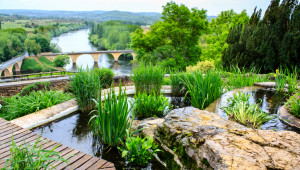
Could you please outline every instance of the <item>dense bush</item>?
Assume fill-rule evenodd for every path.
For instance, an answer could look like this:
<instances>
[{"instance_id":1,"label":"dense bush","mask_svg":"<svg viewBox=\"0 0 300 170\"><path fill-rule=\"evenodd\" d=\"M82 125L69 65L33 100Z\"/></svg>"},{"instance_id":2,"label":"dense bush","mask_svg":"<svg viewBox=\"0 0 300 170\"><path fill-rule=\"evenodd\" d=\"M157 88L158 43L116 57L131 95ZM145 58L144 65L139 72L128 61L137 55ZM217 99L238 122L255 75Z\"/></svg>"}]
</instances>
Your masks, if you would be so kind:
<instances>
[{"instance_id":1,"label":"dense bush","mask_svg":"<svg viewBox=\"0 0 300 170\"><path fill-rule=\"evenodd\" d=\"M215 67L214 62L206 60L207 61L202 62L200 61L194 66L188 66L186 69L187 72L201 71L202 72L211 71L215 69Z\"/></svg>"},{"instance_id":2,"label":"dense bush","mask_svg":"<svg viewBox=\"0 0 300 170\"><path fill-rule=\"evenodd\" d=\"M148 95L147 94L145 91L144 93L140 94L134 96L134 102L132 103L133 107L133 112L137 118L141 119L145 118L154 117L163 117L169 110L169 102L168 98L164 97L162 94L157 96L155 93Z\"/></svg>"},{"instance_id":3,"label":"dense bush","mask_svg":"<svg viewBox=\"0 0 300 170\"><path fill-rule=\"evenodd\" d=\"M300 118L300 92L299 92L295 94L289 98L285 105L286 106L288 111L292 114L299 118Z\"/></svg>"},{"instance_id":4,"label":"dense bush","mask_svg":"<svg viewBox=\"0 0 300 170\"><path fill-rule=\"evenodd\" d=\"M239 93L239 95L234 94L234 96L233 97L228 99L228 107L224 107L223 109L229 118L234 120L246 126L254 128L257 128L264 123L274 118L273 116L269 116L266 112L264 112L259 108L259 104L250 104L249 101L249 96L251 95L247 95L244 93Z\"/></svg>"},{"instance_id":5,"label":"dense bush","mask_svg":"<svg viewBox=\"0 0 300 170\"><path fill-rule=\"evenodd\" d=\"M56 67L63 67L70 63L70 57L69 56L65 54L66 55L58 55L53 61Z\"/></svg>"},{"instance_id":6,"label":"dense bush","mask_svg":"<svg viewBox=\"0 0 300 170\"><path fill-rule=\"evenodd\" d=\"M3 104L3 105L0 111L0 117L1 117L7 120L11 120L31 113L50 107L63 102L69 100L74 97L70 94L65 94L61 92L53 91L33 91L28 94L28 95L24 96L20 96L18 95L7 98L2 98Z\"/></svg>"},{"instance_id":7,"label":"dense bush","mask_svg":"<svg viewBox=\"0 0 300 170\"><path fill-rule=\"evenodd\" d=\"M95 72L88 70L90 69L83 70L85 69L78 69L78 73L75 74L70 76L70 84L71 86L80 110L85 113L89 113L91 111L95 108L95 103L91 100L94 99L98 99L101 88L100 85L101 84L100 79L96 73L95 75Z\"/></svg>"},{"instance_id":8,"label":"dense bush","mask_svg":"<svg viewBox=\"0 0 300 170\"><path fill-rule=\"evenodd\" d=\"M148 136L144 138L140 138L139 136L135 137L131 135L129 131L127 131L127 134L125 144L123 142L123 147L118 147L118 148L122 153L122 157L126 157L124 158L129 162L134 165L143 166L147 165L152 158L155 153L161 150L157 149L158 145L155 144L153 140L154 139L149 136Z\"/></svg>"},{"instance_id":9,"label":"dense bush","mask_svg":"<svg viewBox=\"0 0 300 170\"><path fill-rule=\"evenodd\" d=\"M30 92L35 91L46 90L50 90L51 82L36 82L36 83L26 86L25 86L19 94L22 96L28 95Z\"/></svg>"},{"instance_id":10,"label":"dense bush","mask_svg":"<svg viewBox=\"0 0 300 170\"><path fill-rule=\"evenodd\" d=\"M161 88L163 83L165 72L166 71L159 66L155 66L150 63L149 65L146 65L142 63L133 69L133 75L131 76L135 86L136 90L136 94L142 93L145 92L148 94L152 93L159 94L160 94Z\"/></svg>"},{"instance_id":11,"label":"dense bush","mask_svg":"<svg viewBox=\"0 0 300 170\"><path fill-rule=\"evenodd\" d=\"M114 74L112 70L107 68L96 68L92 70L100 79L102 89L103 88L110 87L112 85L113 81Z\"/></svg>"},{"instance_id":12,"label":"dense bush","mask_svg":"<svg viewBox=\"0 0 300 170\"><path fill-rule=\"evenodd\" d=\"M122 93L121 84L119 87L119 92L117 96L113 88L110 89L107 94L104 94L104 99L105 100L101 101L101 94L100 92L98 103L95 99L94 101L96 104L98 109L94 115L90 119L89 123L92 128L94 135L98 136L103 144L115 147L120 143L120 141L124 140L126 135L126 130L130 129L132 120L134 116L133 115L131 120L130 116L130 112L131 108L128 104L127 97L125 90Z\"/></svg>"}]
</instances>

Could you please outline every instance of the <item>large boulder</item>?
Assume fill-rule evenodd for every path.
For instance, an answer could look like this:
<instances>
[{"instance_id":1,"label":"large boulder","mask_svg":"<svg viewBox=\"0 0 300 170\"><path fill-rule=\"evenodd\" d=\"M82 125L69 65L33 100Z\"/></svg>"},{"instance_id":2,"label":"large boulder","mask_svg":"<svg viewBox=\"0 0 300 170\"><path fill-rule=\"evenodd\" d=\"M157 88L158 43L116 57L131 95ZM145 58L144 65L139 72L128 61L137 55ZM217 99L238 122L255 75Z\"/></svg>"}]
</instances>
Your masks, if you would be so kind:
<instances>
[{"instance_id":1,"label":"large boulder","mask_svg":"<svg viewBox=\"0 0 300 170\"><path fill-rule=\"evenodd\" d=\"M270 130L256 130L245 127L235 122L228 120L222 118L216 114L190 107L178 109L172 111L165 117L165 121L159 120L155 132L155 138L169 148L173 148L174 152L178 155L181 162L186 169L195 169L199 168L206 169L294 169L300 169L300 135L295 132L289 131L281 131L277 132ZM153 124L154 120L151 120L153 128Z\"/></svg>"}]
</instances>

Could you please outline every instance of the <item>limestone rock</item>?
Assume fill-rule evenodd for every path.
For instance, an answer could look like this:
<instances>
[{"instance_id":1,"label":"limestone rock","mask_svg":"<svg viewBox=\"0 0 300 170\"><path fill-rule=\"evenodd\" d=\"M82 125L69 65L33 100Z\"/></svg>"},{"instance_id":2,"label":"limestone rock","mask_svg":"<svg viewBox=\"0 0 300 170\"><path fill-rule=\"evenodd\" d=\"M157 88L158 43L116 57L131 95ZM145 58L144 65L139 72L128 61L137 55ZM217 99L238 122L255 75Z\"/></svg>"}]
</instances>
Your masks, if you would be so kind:
<instances>
[{"instance_id":1,"label":"limestone rock","mask_svg":"<svg viewBox=\"0 0 300 170\"><path fill-rule=\"evenodd\" d=\"M178 148L178 154L180 159L185 159L183 155L187 155L190 159L194 161L198 168L209 169L295 169L300 169L300 135L295 132L289 131L281 131L277 132L270 130L254 130L243 126L235 122L228 120L222 118L216 114L190 107L185 108L177 109L172 111L165 117L165 121L158 122L155 133L155 137L170 148ZM192 167L185 167L189 169Z\"/></svg>"}]
</instances>

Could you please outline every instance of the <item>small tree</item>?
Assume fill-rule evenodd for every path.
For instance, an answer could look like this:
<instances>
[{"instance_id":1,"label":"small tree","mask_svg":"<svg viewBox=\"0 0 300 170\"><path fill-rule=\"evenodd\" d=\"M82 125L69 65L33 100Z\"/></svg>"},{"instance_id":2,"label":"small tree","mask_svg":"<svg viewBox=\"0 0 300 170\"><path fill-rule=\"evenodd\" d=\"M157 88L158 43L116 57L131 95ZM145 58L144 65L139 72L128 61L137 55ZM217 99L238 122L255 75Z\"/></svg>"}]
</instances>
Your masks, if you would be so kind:
<instances>
[{"instance_id":1,"label":"small tree","mask_svg":"<svg viewBox=\"0 0 300 170\"><path fill-rule=\"evenodd\" d=\"M69 56L65 54L66 55L58 55L54 60L54 64L58 67L63 67L68 64L70 63L70 59Z\"/></svg>"},{"instance_id":2,"label":"small tree","mask_svg":"<svg viewBox=\"0 0 300 170\"><path fill-rule=\"evenodd\" d=\"M40 53L41 51L41 46L38 44L37 44L35 40L31 40L27 39L25 41L25 47L27 51L29 56L31 55L29 54L33 54L36 55Z\"/></svg>"}]
</instances>

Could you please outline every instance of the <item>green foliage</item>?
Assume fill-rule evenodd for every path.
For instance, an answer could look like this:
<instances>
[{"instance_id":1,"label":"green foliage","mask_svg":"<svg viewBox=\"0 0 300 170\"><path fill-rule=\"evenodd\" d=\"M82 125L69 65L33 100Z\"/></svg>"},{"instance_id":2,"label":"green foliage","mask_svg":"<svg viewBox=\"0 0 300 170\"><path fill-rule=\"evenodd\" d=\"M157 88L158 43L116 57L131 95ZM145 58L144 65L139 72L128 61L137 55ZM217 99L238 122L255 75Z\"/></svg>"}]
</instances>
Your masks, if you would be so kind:
<instances>
[{"instance_id":1,"label":"green foliage","mask_svg":"<svg viewBox=\"0 0 300 170\"><path fill-rule=\"evenodd\" d=\"M56 167L51 166L51 162L52 163L56 161L61 161L68 162L64 158L59 155L59 152L54 151L59 145L59 144L55 146L50 150L44 150L42 149L43 145L41 145L41 142L47 142L45 141L39 137L34 143L29 144L29 145L24 142L24 143L18 146L15 142L13 136L12 137L12 142L10 148L10 156L6 161L5 165L5 169L28 169L32 170L47 169L51 169Z\"/></svg>"},{"instance_id":2,"label":"green foliage","mask_svg":"<svg viewBox=\"0 0 300 170\"><path fill-rule=\"evenodd\" d=\"M201 61L210 60L210 61L214 61L215 65L219 67L222 63L221 58L222 55L224 50L228 47L228 44L226 43L226 39L230 30L230 28L234 27L239 24L244 25L249 21L249 17L244 9L240 14L235 13L232 9L227 11L223 11L219 14L217 18L213 18L210 22L206 34L201 37L200 44L201 49L202 47Z\"/></svg>"},{"instance_id":3,"label":"green foliage","mask_svg":"<svg viewBox=\"0 0 300 170\"><path fill-rule=\"evenodd\" d=\"M107 68L96 68L92 70L100 79L101 84L101 88L111 87L110 86L112 85L113 81L114 74L112 70Z\"/></svg>"},{"instance_id":4,"label":"green foliage","mask_svg":"<svg viewBox=\"0 0 300 170\"><path fill-rule=\"evenodd\" d=\"M171 85L171 81L170 77L167 77L163 79L163 85Z\"/></svg>"},{"instance_id":5,"label":"green foliage","mask_svg":"<svg viewBox=\"0 0 300 170\"><path fill-rule=\"evenodd\" d=\"M137 94L145 92L148 94L152 93L159 94L160 94L163 81L165 73L165 70L159 66L157 65L155 66L150 63L149 65L146 65L142 63L137 66L137 67L133 69L133 74L131 77L134 83L136 91L136 95Z\"/></svg>"},{"instance_id":6,"label":"green foliage","mask_svg":"<svg viewBox=\"0 0 300 170\"><path fill-rule=\"evenodd\" d=\"M204 109L210 104L218 98L220 97L223 92L223 83L221 74L216 72L210 71L209 71L204 74L200 72L186 73L183 78L182 80L188 91L187 93L191 96L191 102L192 106L200 109Z\"/></svg>"},{"instance_id":7,"label":"green foliage","mask_svg":"<svg viewBox=\"0 0 300 170\"><path fill-rule=\"evenodd\" d=\"M32 40L26 39L25 42L25 44L24 44L29 56L32 54L36 55L40 53L41 52L41 48L40 44L36 43L36 40Z\"/></svg>"},{"instance_id":8,"label":"green foliage","mask_svg":"<svg viewBox=\"0 0 300 170\"><path fill-rule=\"evenodd\" d=\"M91 34L90 32L89 38L92 44L93 44L102 50L121 50L130 49L131 38L130 37L130 33L135 31L136 29L141 28L137 25L133 24L125 24L124 22L120 21L108 21L101 24L93 24L91 30Z\"/></svg>"},{"instance_id":9,"label":"green foliage","mask_svg":"<svg viewBox=\"0 0 300 170\"><path fill-rule=\"evenodd\" d=\"M1 30L0 31L0 62L3 62L11 59L11 58L16 56L24 52L25 48L24 44L26 37L26 31L22 29L3 29ZM25 35L24 33L23 31L25 31Z\"/></svg>"},{"instance_id":10,"label":"green foliage","mask_svg":"<svg viewBox=\"0 0 300 170\"><path fill-rule=\"evenodd\" d=\"M289 69L292 67L300 67L299 54L300 45L299 47L300 37L299 31L300 25L299 21L300 19L300 7L297 0L272 0L267 10L266 11L262 20L260 20L262 10L255 10L250 19L248 24L244 26L239 24L231 29L226 40L229 45L222 57L224 67L228 67L231 65L237 65L248 68L254 66L261 69L262 73L270 72L281 66L287 65Z\"/></svg>"},{"instance_id":11,"label":"green foliage","mask_svg":"<svg viewBox=\"0 0 300 170\"><path fill-rule=\"evenodd\" d=\"M91 71L87 68L86 70L82 69L78 69L78 73L74 74L75 75L70 76L70 84L73 90L73 94L75 95L76 99L77 102L81 111L85 113L88 113L94 109L95 105L95 103L91 100L93 99L97 99L99 95L100 91L100 80L98 76L95 72Z\"/></svg>"},{"instance_id":12,"label":"green foliage","mask_svg":"<svg viewBox=\"0 0 300 170\"><path fill-rule=\"evenodd\" d=\"M55 91L33 91L28 94L28 95L24 96L20 96L18 95L7 98L2 98L3 102L4 103L2 108L0 111L0 117L1 117L7 120L12 120L19 117L38 111L55 105L71 99L72 98L73 98L71 94L65 94L61 92Z\"/></svg>"},{"instance_id":13,"label":"green foliage","mask_svg":"<svg viewBox=\"0 0 300 170\"><path fill-rule=\"evenodd\" d=\"M154 139L149 136L148 136L144 138L140 138L139 136L135 137L131 135L129 131L127 129L127 134L125 144L123 144L123 147L118 147L118 148L122 153L122 157L125 157L127 161L134 165L143 166L147 165L152 158L154 154L157 154L155 153L161 150L157 149L158 145L155 144L153 140Z\"/></svg>"},{"instance_id":14,"label":"green foliage","mask_svg":"<svg viewBox=\"0 0 300 170\"><path fill-rule=\"evenodd\" d=\"M21 71L27 71L31 70L29 71L39 72L43 71L45 72L56 71L56 70L46 66L47 67L43 67L34 59L29 59L31 58L23 60L22 66L21 67Z\"/></svg>"},{"instance_id":15,"label":"green foliage","mask_svg":"<svg viewBox=\"0 0 300 170\"><path fill-rule=\"evenodd\" d=\"M133 112L137 118L141 119L145 118L154 117L163 117L169 110L169 103L168 98L164 97L162 94L158 96L154 93L149 95L145 92L134 96L134 102L132 103L133 107Z\"/></svg>"},{"instance_id":16,"label":"green foliage","mask_svg":"<svg viewBox=\"0 0 300 170\"><path fill-rule=\"evenodd\" d=\"M170 74L171 81L171 85L172 95L175 96L179 97L180 96L184 96L186 94L186 90L185 86L183 82L184 76L185 73L183 72L174 72Z\"/></svg>"},{"instance_id":17,"label":"green foliage","mask_svg":"<svg viewBox=\"0 0 300 170\"><path fill-rule=\"evenodd\" d=\"M104 99L102 103L101 98L101 92L99 98L99 102L94 100L98 108L95 114L90 119L89 123L92 128L94 135L98 136L103 144L106 144L114 147L118 145L120 141L125 140L126 130L131 128L130 112L131 108L128 104L127 97L125 90L122 93L121 83L119 89L119 93L120 94L116 95L114 89L112 88L108 91L107 96L104 93Z\"/></svg>"},{"instance_id":18,"label":"green foliage","mask_svg":"<svg viewBox=\"0 0 300 170\"><path fill-rule=\"evenodd\" d=\"M195 66L188 66L186 69L187 72L192 72L197 71L204 72L209 71L213 71L215 68L214 62L206 60L207 61L202 62L204 61L201 62L200 60Z\"/></svg>"},{"instance_id":19,"label":"green foliage","mask_svg":"<svg viewBox=\"0 0 300 170\"><path fill-rule=\"evenodd\" d=\"M144 34L142 29L137 29L132 35L132 47L137 54L137 59L142 61L149 62L157 63L161 62L162 66L168 68L181 69L185 69L187 65L191 65L195 64L199 59L200 53L201 55L201 50L198 44L199 38L205 29L207 28L208 22L206 19L206 10L199 10L195 8L190 9L184 5L179 5L174 2L168 2L163 8L161 20L157 21L154 25L151 25L150 30Z\"/></svg>"},{"instance_id":20,"label":"green foliage","mask_svg":"<svg viewBox=\"0 0 300 170\"><path fill-rule=\"evenodd\" d=\"M287 80L286 76L282 70L282 69L279 70L278 68L276 71L276 74L274 74L275 80L276 91L280 91L283 92L285 88L286 82L286 78Z\"/></svg>"},{"instance_id":21,"label":"green foliage","mask_svg":"<svg viewBox=\"0 0 300 170\"><path fill-rule=\"evenodd\" d=\"M42 56L38 58L39 61L45 65L51 66L55 66L55 64L47 58L43 56Z\"/></svg>"},{"instance_id":22,"label":"green foliage","mask_svg":"<svg viewBox=\"0 0 300 170\"><path fill-rule=\"evenodd\" d=\"M290 97L286 103L285 102L285 106L286 106L288 111L295 116L299 118L300 118L300 92L297 93Z\"/></svg>"},{"instance_id":23,"label":"green foliage","mask_svg":"<svg viewBox=\"0 0 300 170\"><path fill-rule=\"evenodd\" d=\"M298 89L299 84L297 80L299 75L297 71L297 68L293 68L295 69L291 69L293 70L291 71L287 69L285 71L287 75L288 91L288 93L292 94L296 93L296 92Z\"/></svg>"},{"instance_id":24,"label":"green foliage","mask_svg":"<svg viewBox=\"0 0 300 170\"><path fill-rule=\"evenodd\" d=\"M251 95L247 95L244 93L239 93L239 95L234 94L233 98L229 98L228 101L228 107L224 107L223 109L230 119L232 119L248 127L255 128L257 128L264 123L274 118L274 116L270 116L266 113L264 112L260 109L258 104L250 104L249 101L249 96Z\"/></svg>"},{"instance_id":25,"label":"green foliage","mask_svg":"<svg viewBox=\"0 0 300 170\"><path fill-rule=\"evenodd\" d=\"M21 96L29 95L31 93L29 92L35 91L46 90L50 90L50 88L51 82L36 82L36 83L26 86L25 86L19 94Z\"/></svg>"},{"instance_id":26,"label":"green foliage","mask_svg":"<svg viewBox=\"0 0 300 170\"><path fill-rule=\"evenodd\" d=\"M65 54L66 55L59 55L53 60L55 61L53 61L56 67L63 67L70 63L70 57L69 56Z\"/></svg>"}]
</instances>

